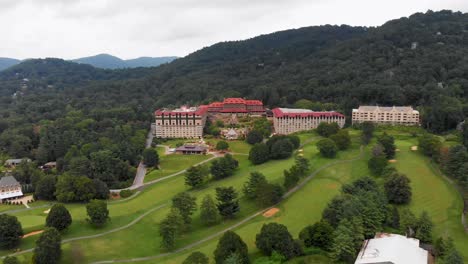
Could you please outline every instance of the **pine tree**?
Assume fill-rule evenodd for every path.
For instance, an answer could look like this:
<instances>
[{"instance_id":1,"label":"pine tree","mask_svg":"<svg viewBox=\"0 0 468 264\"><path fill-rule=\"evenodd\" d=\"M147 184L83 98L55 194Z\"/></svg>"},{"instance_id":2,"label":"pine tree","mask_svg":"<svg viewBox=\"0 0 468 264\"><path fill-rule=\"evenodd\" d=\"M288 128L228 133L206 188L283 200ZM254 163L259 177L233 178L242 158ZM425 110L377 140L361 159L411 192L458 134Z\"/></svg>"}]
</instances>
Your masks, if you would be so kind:
<instances>
[{"instance_id":1,"label":"pine tree","mask_svg":"<svg viewBox=\"0 0 468 264\"><path fill-rule=\"evenodd\" d=\"M206 195L203 199L200 208L200 218L203 224L208 226L213 225L218 223L220 219L220 216L217 208L215 203L210 195Z\"/></svg>"},{"instance_id":2,"label":"pine tree","mask_svg":"<svg viewBox=\"0 0 468 264\"><path fill-rule=\"evenodd\" d=\"M196 198L188 193L187 192L183 192L178 194L172 198L172 207L175 208L179 209L180 212L184 220L184 224L188 226L191 222L191 216L194 212L195 211L197 206L196 203Z\"/></svg>"},{"instance_id":3,"label":"pine tree","mask_svg":"<svg viewBox=\"0 0 468 264\"><path fill-rule=\"evenodd\" d=\"M222 216L226 218L233 218L236 213L240 210L239 205L237 198L238 194L237 193L233 187L218 187L216 189L217 207L220 214Z\"/></svg>"},{"instance_id":4,"label":"pine tree","mask_svg":"<svg viewBox=\"0 0 468 264\"><path fill-rule=\"evenodd\" d=\"M257 197L259 188L265 184L267 183L267 181L264 175L258 172L252 172L249 177L249 181L245 182L243 189L243 192L246 197L250 199L254 199Z\"/></svg>"},{"instance_id":5,"label":"pine tree","mask_svg":"<svg viewBox=\"0 0 468 264\"><path fill-rule=\"evenodd\" d=\"M178 208L172 208L166 218L160 223L160 227L159 232L162 238L162 247L168 250L172 250L175 246L177 238L178 238L185 228L184 220Z\"/></svg>"}]
</instances>

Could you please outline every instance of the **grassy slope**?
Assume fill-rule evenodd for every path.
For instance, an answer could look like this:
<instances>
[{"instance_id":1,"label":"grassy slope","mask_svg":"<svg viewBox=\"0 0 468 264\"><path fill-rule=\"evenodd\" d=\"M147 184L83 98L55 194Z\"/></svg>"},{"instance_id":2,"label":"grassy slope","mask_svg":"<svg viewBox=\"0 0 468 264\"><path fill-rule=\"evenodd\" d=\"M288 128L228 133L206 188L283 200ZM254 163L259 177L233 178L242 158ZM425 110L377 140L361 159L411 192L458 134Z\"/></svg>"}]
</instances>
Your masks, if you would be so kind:
<instances>
[{"instance_id":1,"label":"grassy slope","mask_svg":"<svg viewBox=\"0 0 468 264\"><path fill-rule=\"evenodd\" d=\"M145 177L144 181L147 182L166 176L176 173L189 167L212 157L212 155L189 155L171 154L169 155L164 155L160 157L161 161L160 165L160 169L155 169L149 172Z\"/></svg>"},{"instance_id":2,"label":"grassy slope","mask_svg":"<svg viewBox=\"0 0 468 264\"><path fill-rule=\"evenodd\" d=\"M88 258L97 259L120 257L127 257L130 253L121 246L120 242L135 246L133 253L138 256L155 254L159 252L159 243L157 223L166 215L167 208L148 215L141 222L129 229L97 239L89 240L73 243L74 247L84 250L72 249L70 245L64 245L64 259L71 259L69 254L83 251L86 261ZM187 190L183 177L175 177L148 188L134 199L120 203L111 203L109 207L112 220L104 228L97 230L89 226L85 221L85 207L80 204L71 204L67 206L73 216L74 222L68 231L64 234L64 238L97 233L115 228L126 224L151 208L169 201L172 196L179 192ZM204 189L194 192L200 202L202 196L208 193L214 195L214 188L218 186L234 186L240 191L243 184L251 171L258 170L263 172L273 181L279 181L282 175L283 168L289 168L293 163L293 159L269 162L255 167L251 165L246 155L235 156L240 162L240 166L235 175L227 179L211 183ZM42 208L15 214L27 229L41 229L45 220L44 208ZM235 221L227 222L212 228L199 228L201 224L194 221L194 230L201 229L198 233L194 231L186 240L180 242L185 243L196 241L199 237L203 237L234 223ZM242 211L238 218L240 218L258 209L252 203L241 200ZM24 240L20 247L24 249L32 247L35 236ZM26 254L23 259L30 259L30 254ZM1 255L7 254L9 251L2 251Z\"/></svg>"},{"instance_id":3,"label":"grassy slope","mask_svg":"<svg viewBox=\"0 0 468 264\"><path fill-rule=\"evenodd\" d=\"M399 171L406 174L411 180L411 184L413 191L412 200L408 207L418 216L424 209L428 212L432 219L435 225L434 232L434 237L445 236L449 236L453 238L456 245L459 250L463 255L465 262L468 262L468 234L465 233L461 224L461 213L463 205L460 195L447 179L437 173L433 168L427 158L423 157L419 152L414 152L410 151L410 146L415 145L416 141L405 141L397 140L397 145L401 151L397 153L396 159L398 160L396 166Z\"/></svg>"}]
</instances>

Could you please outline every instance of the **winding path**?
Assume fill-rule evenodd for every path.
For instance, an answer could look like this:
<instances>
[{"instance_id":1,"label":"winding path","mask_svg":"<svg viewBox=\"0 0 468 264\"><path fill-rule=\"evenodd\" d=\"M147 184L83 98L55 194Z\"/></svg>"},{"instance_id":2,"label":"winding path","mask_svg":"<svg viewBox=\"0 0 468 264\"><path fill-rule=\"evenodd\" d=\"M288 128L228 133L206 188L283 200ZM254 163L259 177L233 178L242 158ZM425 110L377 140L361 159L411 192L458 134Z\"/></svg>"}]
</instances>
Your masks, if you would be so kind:
<instances>
[{"instance_id":1,"label":"winding path","mask_svg":"<svg viewBox=\"0 0 468 264\"><path fill-rule=\"evenodd\" d=\"M165 203L160 205L159 205L145 212L129 223L123 226L101 233L92 235L76 237L72 238L65 239L61 241L61 244L63 244L75 241L89 239L100 237L117 232L127 229L136 224L140 221L145 217L153 212L154 212L169 205L169 203ZM34 248L30 248L30 249L23 250L9 255L10 256L14 256L23 254L31 252L35 249ZM3 256L2 259L6 257L7 256Z\"/></svg>"},{"instance_id":2,"label":"winding path","mask_svg":"<svg viewBox=\"0 0 468 264\"><path fill-rule=\"evenodd\" d=\"M182 252L191 249L200 245L221 235L227 231L234 229L242 225L268 210L278 205L281 201L280 202L270 207L262 209L249 216L245 218L239 222L233 225L204 238L180 248L174 251L166 253L151 256L135 258L128 259L112 260L106 260L102 261L92 262L92 264L121 263L136 262L153 260L158 259ZM361 146L359 155L354 158L346 160L341 160L329 163L319 168L313 172L302 181L297 186L293 188L283 195L282 200L283 201L303 187L320 172L328 168L338 164L351 162L359 160L363 157L363 146ZM306 141L302 146L305 144L307 144Z\"/></svg>"}]
</instances>

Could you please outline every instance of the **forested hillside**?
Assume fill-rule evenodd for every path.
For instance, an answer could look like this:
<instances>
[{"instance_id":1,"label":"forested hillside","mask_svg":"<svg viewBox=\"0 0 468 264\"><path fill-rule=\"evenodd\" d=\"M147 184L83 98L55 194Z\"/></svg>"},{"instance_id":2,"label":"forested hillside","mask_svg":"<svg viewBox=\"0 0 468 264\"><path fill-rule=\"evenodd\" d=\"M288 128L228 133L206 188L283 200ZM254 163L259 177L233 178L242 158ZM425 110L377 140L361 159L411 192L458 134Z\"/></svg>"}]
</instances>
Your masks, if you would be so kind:
<instances>
[{"instance_id":1,"label":"forested hillside","mask_svg":"<svg viewBox=\"0 0 468 264\"><path fill-rule=\"evenodd\" d=\"M126 178L117 179L136 164L153 111L157 107L189 103L194 104L230 96L239 96L260 99L269 106L299 106L317 110L334 108L349 115L352 108L361 104L400 105L413 105L421 111L424 126L438 133L453 129L467 114L468 70L468 14L444 12L417 13L409 18L396 19L376 28L341 26L317 26L279 32L241 41L219 43L157 68L143 68L120 70L105 70L55 59L29 60L0 73L0 150L12 157L32 156L41 162L53 160L62 161L61 169L70 170L72 162L78 171L89 165L97 171L82 173L93 177L100 177L112 185ZM128 165L122 172L115 172L115 162ZM108 180L105 175L115 175Z\"/></svg>"}]
</instances>

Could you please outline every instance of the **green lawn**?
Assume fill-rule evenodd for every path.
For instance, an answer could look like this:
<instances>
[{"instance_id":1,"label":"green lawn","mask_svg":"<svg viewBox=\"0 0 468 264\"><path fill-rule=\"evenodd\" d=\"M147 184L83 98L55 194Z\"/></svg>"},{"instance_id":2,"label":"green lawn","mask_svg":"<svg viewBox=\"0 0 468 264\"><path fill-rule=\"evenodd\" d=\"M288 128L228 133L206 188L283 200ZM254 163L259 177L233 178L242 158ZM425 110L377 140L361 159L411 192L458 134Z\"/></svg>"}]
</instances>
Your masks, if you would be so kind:
<instances>
[{"instance_id":1,"label":"green lawn","mask_svg":"<svg viewBox=\"0 0 468 264\"><path fill-rule=\"evenodd\" d=\"M229 151L236 153L247 154L249 153L251 146L249 144L242 140L235 140L231 141L226 141L229 145ZM217 142L222 141L219 139L209 139L205 141L215 147L217 143Z\"/></svg>"},{"instance_id":2,"label":"green lawn","mask_svg":"<svg viewBox=\"0 0 468 264\"><path fill-rule=\"evenodd\" d=\"M175 194L187 190L197 197L198 204L204 195L209 194L214 195L214 188L221 186L233 186L243 195L240 191L250 172L255 171L263 172L270 182L283 183L283 170L289 168L294 162L293 158L276 161L270 161L262 165L252 166L245 155L235 155L241 164L234 176L208 184L201 190L190 190L184 184L183 176L172 178L146 188L141 194L127 201L109 203L111 222L101 229L92 228L85 222L85 210L83 204L73 204L67 205L73 217L74 221L70 229L64 234L64 238L98 233L125 225L143 213L159 205L166 204ZM362 159L357 161L337 164L321 171L300 190L279 205L280 213L269 219L258 216L235 230L249 246L252 260L260 256L254 245L255 235L264 223L272 221L285 224L295 237L303 227L319 220L324 206L340 191L341 185L368 174L367 161L369 154L367 149ZM397 168L411 178L413 190L413 201L409 206L417 214L423 210L428 210L436 225L434 232L438 235L447 234L453 237L457 246L467 260L468 235L464 234L460 223L461 201L455 190L449 183L430 168L427 159L417 152L410 152L409 147L415 144L414 138L396 141L400 150L397 155ZM166 216L169 206L150 214L134 225L127 229L98 238L78 241L63 245L63 263L85 263L99 260L122 259L155 255L162 253L158 231L158 223ZM236 219L227 221L210 228L203 227L199 220L199 212L195 213L191 231L179 240L178 247L192 243L234 224L260 210L253 202L240 198L241 211ZM303 141L314 137L314 141L304 146L302 152L304 156L311 159L311 165L313 170L338 159L349 159L359 156L359 136L352 130L353 144L350 150L339 153L337 159L324 159L318 155L315 143L321 138L312 133L298 135ZM15 214L27 230L42 229L45 218L44 207ZM180 263L187 255L196 250L201 251L211 257L218 240L213 239L188 252L184 252L161 259L138 263ZM204 157L202 156L190 156L168 155L162 158L162 165L166 162L166 166L179 166L179 171L190 166L187 162L174 159L172 164L166 159L170 157ZM325 256L314 255L302 258L307 263L331 263ZM36 237L26 239L21 245L22 249L32 247ZM30 260L30 254L25 254L21 259ZM300 263L298 259L289 263Z\"/></svg>"},{"instance_id":3,"label":"green lawn","mask_svg":"<svg viewBox=\"0 0 468 264\"><path fill-rule=\"evenodd\" d=\"M146 182L170 175L185 169L191 166L201 162L212 157L211 155L190 155L172 154L160 156L160 169L154 169L147 173L144 181Z\"/></svg>"},{"instance_id":4,"label":"green lawn","mask_svg":"<svg viewBox=\"0 0 468 264\"><path fill-rule=\"evenodd\" d=\"M434 232L434 237L445 236L449 236L453 238L458 249L463 255L465 262L468 262L468 235L464 231L461 222L461 213L463 206L463 202L458 192L450 183L447 179L438 174L427 158L418 152L411 151L410 148L416 141L403 141L399 140L395 142L400 150L397 154L395 166L401 172L407 175L410 179L413 192L412 199L409 207L414 213L418 215L424 210L428 212L432 219L435 225Z\"/></svg>"}]
</instances>

